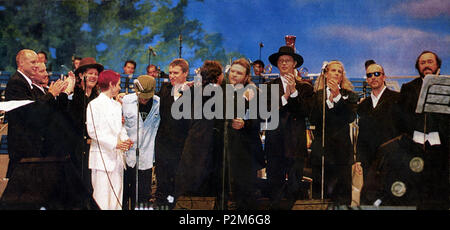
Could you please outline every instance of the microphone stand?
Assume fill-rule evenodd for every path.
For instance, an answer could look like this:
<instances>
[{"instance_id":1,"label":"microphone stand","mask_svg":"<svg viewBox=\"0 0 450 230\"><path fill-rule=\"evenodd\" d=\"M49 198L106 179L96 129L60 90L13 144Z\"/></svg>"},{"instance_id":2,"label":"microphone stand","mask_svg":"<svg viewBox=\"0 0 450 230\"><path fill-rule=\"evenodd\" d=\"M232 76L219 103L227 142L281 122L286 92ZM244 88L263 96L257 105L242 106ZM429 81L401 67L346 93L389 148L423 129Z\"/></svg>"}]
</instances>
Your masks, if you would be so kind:
<instances>
[{"instance_id":1,"label":"microphone stand","mask_svg":"<svg viewBox=\"0 0 450 230\"><path fill-rule=\"evenodd\" d=\"M155 54L152 47L149 47L149 53L148 57L149 61L149 66L151 63L151 57L152 55L155 56Z\"/></svg>"},{"instance_id":2,"label":"microphone stand","mask_svg":"<svg viewBox=\"0 0 450 230\"><path fill-rule=\"evenodd\" d=\"M135 167L136 171L136 179L135 198L135 209L139 208L138 207L138 180L139 162L139 125L140 121L139 106L139 99L137 99L137 130L136 149L136 163ZM136 91L137 96L138 98L140 93L138 89L137 88Z\"/></svg>"},{"instance_id":3,"label":"microphone stand","mask_svg":"<svg viewBox=\"0 0 450 230\"><path fill-rule=\"evenodd\" d=\"M84 182L84 173L85 171L84 166L84 162L86 157L87 143L87 138L86 127L83 127L82 131L83 139L82 151L81 164L81 177L83 180ZM86 109L87 107L87 101L86 97L87 87L86 78L86 74L83 74L83 82L84 88L82 97L83 103L83 109ZM83 121L85 124L86 120L86 110L83 114Z\"/></svg>"},{"instance_id":4,"label":"microphone stand","mask_svg":"<svg viewBox=\"0 0 450 230\"><path fill-rule=\"evenodd\" d=\"M327 92L326 94L326 90L327 84L326 83L327 79L324 70L322 70L323 80L323 88L322 97L323 95L322 102L322 147L321 166L321 199L323 202L324 196L324 173L325 155L325 125L326 100Z\"/></svg>"},{"instance_id":5,"label":"microphone stand","mask_svg":"<svg viewBox=\"0 0 450 230\"><path fill-rule=\"evenodd\" d=\"M182 48L182 36L180 33L179 38L179 44L180 42L179 51L179 58L181 58Z\"/></svg>"},{"instance_id":6,"label":"microphone stand","mask_svg":"<svg viewBox=\"0 0 450 230\"><path fill-rule=\"evenodd\" d=\"M225 210L225 195L226 173L226 168L227 164L226 163L228 159L227 156L228 135L227 128L228 123L226 119L224 119L224 132L223 130L224 138L223 152L222 161L222 192L221 197L220 210Z\"/></svg>"}]
</instances>

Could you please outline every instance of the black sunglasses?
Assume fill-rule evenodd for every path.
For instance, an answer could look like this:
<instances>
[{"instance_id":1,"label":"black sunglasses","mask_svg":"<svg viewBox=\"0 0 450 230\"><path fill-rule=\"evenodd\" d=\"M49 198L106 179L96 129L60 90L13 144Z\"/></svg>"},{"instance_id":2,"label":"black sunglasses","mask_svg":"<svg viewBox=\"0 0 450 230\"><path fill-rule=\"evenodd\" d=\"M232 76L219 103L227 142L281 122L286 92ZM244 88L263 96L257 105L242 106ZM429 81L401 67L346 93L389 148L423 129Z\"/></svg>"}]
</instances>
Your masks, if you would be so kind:
<instances>
[{"instance_id":1,"label":"black sunglasses","mask_svg":"<svg viewBox=\"0 0 450 230\"><path fill-rule=\"evenodd\" d=\"M376 72L372 73L368 73L366 74L367 78L371 78L372 76L372 75L376 77L382 76L380 75L383 73L379 72Z\"/></svg>"}]
</instances>

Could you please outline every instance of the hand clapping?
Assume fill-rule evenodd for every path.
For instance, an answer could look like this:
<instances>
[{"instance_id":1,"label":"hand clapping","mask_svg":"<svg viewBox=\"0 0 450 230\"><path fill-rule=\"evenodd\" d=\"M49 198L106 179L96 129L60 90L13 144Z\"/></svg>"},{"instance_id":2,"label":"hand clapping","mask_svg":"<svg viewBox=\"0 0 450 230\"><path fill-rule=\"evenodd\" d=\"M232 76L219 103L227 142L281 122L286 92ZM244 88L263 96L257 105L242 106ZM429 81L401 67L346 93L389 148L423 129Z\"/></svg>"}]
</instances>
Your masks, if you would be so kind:
<instances>
[{"instance_id":1,"label":"hand clapping","mask_svg":"<svg viewBox=\"0 0 450 230\"><path fill-rule=\"evenodd\" d=\"M51 83L49 87L48 92L52 94L55 97L59 95L60 93L65 91L69 83L69 82L58 79L57 81Z\"/></svg>"},{"instance_id":2,"label":"hand clapping","mask_svg":"<svg viewBox=\"0 0 450 230\"><path fill-rule=\"evenodd\" d=\"M287 100L288 98L288 97L296 91L295 85L296 87L295 78L294 74L290 73L286 75L284 77L287 81L286 90L284 96Z\"/></svg>"}]
</instances>

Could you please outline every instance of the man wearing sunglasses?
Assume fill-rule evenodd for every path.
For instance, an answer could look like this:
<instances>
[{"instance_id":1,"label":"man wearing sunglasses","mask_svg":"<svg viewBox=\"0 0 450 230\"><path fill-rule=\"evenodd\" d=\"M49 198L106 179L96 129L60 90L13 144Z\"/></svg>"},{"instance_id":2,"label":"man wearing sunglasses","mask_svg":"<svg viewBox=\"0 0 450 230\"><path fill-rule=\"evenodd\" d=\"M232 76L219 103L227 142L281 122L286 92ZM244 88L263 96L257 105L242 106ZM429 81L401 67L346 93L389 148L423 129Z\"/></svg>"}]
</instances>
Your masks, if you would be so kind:
<instances>
[{"instance_id":1,"label":"man wearing sunglasses","mask_svg":"<svg viewBox=\"0 0 450 230\"><path fill-rule=\"evenodd\" d=\"M374 62L366 67L366 80L371 89L371 95L363 100L358 106L359 124L359 133L357 143L357 158L356 169L360 174L364 168L364 185L361 192L361 205L371 205L379 198L377 192L384 188L378 184L376 178L372 177L376 175L376 163L380 156L377 154L377 150L381 144L399 135L398 131L395 127L392 117L392 107L398 99L399 93L388 89L385 85L385 74L382 66Z\"/></svg>"}]
</instances>

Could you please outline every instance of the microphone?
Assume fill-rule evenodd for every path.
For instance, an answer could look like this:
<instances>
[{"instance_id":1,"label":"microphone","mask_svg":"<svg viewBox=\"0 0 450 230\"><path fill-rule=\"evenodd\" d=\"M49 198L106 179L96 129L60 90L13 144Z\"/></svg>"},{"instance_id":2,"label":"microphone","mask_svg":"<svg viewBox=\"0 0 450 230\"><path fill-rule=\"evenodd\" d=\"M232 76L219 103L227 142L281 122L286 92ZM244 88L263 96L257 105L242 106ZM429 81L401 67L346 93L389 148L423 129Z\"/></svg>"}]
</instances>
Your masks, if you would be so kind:
<instances>
[{"instance_id":1,"label":"microphone","mask_svg":"<svg viewBox=\"0 0 450 230\"><path fill-rule=\"evenodd\" d=\"M158 55L157 54L150 45L149 47L149 50L152 55L154 56Z\"/></svg>"},{"instance_id":2,"label":"microphone","mask_svg":"<svg viewBox=\"0 0 450 230\"><path fill-rule=\"evenodd\" d=\"M61 64L61 67L68 71L72 71L70 69L63 64L62 66Z\"/></svg>"},{"instance_id":3,"label":"microphone","mask_svg":"<svg viewBox=\"0 0 450 230\"><path fill-rule=\"evenodd\" d=\"M134 83L135 90L138 94L139 91L139 93L144 92L144 88L143 87L139 81L138 79L135 79L133 83Z\"/></svg>"},{"instance_id":4,"label":"microphone","mask_svg":"<svg viewBox=\"0 0 450 230\"><path fill-rule=\"evenodd\" d=\"M321 69L321 73L324 73L325 69L328 64L328 62L326 61L324 61Z\"/></svg>"}]
</instances>

